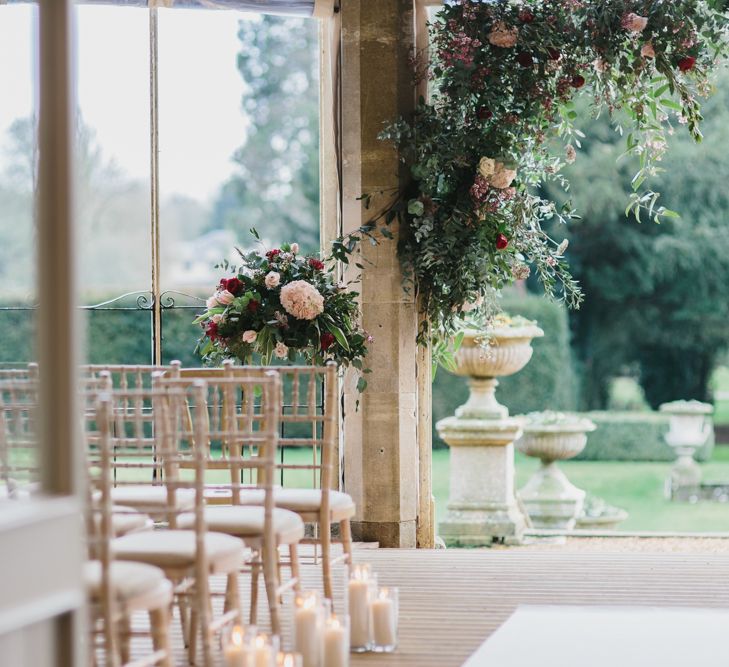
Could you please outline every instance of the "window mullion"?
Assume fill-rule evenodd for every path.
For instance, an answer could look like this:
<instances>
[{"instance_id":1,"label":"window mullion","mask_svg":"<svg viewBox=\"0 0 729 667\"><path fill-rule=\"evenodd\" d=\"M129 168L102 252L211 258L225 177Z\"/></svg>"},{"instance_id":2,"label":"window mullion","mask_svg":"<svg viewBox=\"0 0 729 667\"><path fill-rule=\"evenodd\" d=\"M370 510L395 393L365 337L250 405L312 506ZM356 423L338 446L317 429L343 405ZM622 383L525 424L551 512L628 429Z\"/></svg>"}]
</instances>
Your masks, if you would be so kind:
<instances>
[{"instance_id":1,"label":"window mullion","mask_svg":"<svg viewBox=\"0 0 729 667\"><path fill-rule=\"evenodd\" d=\"M158 102L158 9L152 6L149 10L150 83L150 186L151 205L150 228L151 254L152 330L152 363L159 366L162 362L161 341L162 336L160 270L159 169L159 125Z\"/></svg>"}]
</instances>

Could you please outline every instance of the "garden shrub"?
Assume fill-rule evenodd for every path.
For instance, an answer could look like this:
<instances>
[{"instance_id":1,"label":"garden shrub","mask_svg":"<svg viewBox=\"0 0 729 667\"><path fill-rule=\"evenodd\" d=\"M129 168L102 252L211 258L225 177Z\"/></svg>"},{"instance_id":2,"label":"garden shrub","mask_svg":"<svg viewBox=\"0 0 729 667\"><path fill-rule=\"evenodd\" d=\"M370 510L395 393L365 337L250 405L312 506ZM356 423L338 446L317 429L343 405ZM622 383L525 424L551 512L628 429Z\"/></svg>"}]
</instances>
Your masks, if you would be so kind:
<instances>
[{"instance_id":1,"label":"garden shrub","mask_svg":"<svg viewBox=\"0 0 729 667\"><path fill-rule=\"evenodd\" d=\"M575 458L580 460L647 461L674 461L676 457L670 446L665 443L664 436L668 429L669 416L657 412L613 411L593 411L582 414L596 423L597 429L588 434L587 445L584 451ZM697 452L696 459L700 461L710 460L714 445L714 432L712 427L708 442Z\"/></svg>"},{"instance_id":2,"label":"garden shrub","mask_svg":"<svg viewBox=\"0 0 729 667\"><path fill-rule=\"evenodd\" d=\"M509 295L502 300L502 309L512 315L520 315L537 322L545 333L544 337L533 341L534 354L525 368L512 376L498 379L497 398L499 402L508 407L511 415L546 409L569 411L577 409L577 382L571 358L567 313L562 305L534 295ZM466 401L468 394L467 379L449 373L440 368L433 385L433 442L436 447L444 446L434 429L437 421L454 414L456 408Z\"/></svg>"}]
</instances>

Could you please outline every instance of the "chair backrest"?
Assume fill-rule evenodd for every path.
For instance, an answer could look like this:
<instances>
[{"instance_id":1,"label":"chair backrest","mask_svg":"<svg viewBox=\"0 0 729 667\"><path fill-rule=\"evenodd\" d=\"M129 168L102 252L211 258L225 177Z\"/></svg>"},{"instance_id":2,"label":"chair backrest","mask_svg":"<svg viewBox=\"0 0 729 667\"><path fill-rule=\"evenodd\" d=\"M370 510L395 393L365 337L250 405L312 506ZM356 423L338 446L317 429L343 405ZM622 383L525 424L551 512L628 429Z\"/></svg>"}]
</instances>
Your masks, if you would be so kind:
<instances>
[{"instance_id":1,"label":"chair backrest","mask_svg":"<svg viewBox=\"0 0 729 667\"><path fill-rule=\"evenodd\" d=\"M204 459L207 470L220 471L207 479L206 492L211 498L216 494L236 504L241 503L241 491L252 486L265 491L264 504L273 504L273 478L278 442L280 403L280 379L277 373L270 371L252 376L232 378L222 376L201 378L164 375L158 382L159 386L168 389L170 396L184 399L184 403L175 403L175 412L184 425L183 433L190 433L190 446L196 448ZM206 389L204 404L191 402L190 387L204 381ZM204 440L197 436L199 422L203 423L205 434Z\"/></svg>"},{"instance_id":2,"label":"chair backrest","mask_svg":"<svg viewBox=\"0 0 729 667\"><path fill-rule=\"evenodd\" d=\"M37 377L20 378L0 380L0 484L2 488L2 496L11 499L21 498L24 492L32 492L40 482L40 471L38 459L38 445L37 416L39 387Z\"/></svg>"},{"instance_id":3,"label":"chair backrest","mask_svg":"<svg viewBox=\"0 0 729 667\"><path fill-rule=\"evenodd\" d=\"M309 366L283 366L265 367L237 366L225 361L222 368L182 368L179 362L172 362L168 375L174 378L191 379L204 379L209 383L220 377L239 379L264 376L273 370L280 375L281 399L281 411L279 417L281 429L278 440L281 455L276 467L281 471L281 484L283 484L283 471L296 471L298 486L311 486L322 489L325 496L331 488L338 488L338 480L335 474L337 459L339 408L337 374L336 364L331 363L323 367ZM287 462L284 451L288 448L309 449L311 454L310 462L303 463L298 459ZM311 480L301 480L301 472L312 472Z\"/></svg>"},{"instance_id":4,"label":"chair backrest","mask_svg":"<svg viewBox=\"0 0 729 667\"><path fill-rule=\"evenodd\" d=\"M130 390L135 389L140 390L151 387L153 375L158 372L163 372L169 368L165 366L147 365L135 365L117 364L113 365L93 364L81 366L81 378L92 378L102 373L109 373L112 379L113 387L122 390Z\"/></svg>"},{"instance_id":5,"label":"chair backrest","mask_svg":"<svg viewBox=\"0 0 729 667\"><path fill-rule=\"evenodd\" d=\"M0 381L11 380L38 379L39 372L37 363L32 362L22 367L0 367Z\"/></svg>"}]
</instances>

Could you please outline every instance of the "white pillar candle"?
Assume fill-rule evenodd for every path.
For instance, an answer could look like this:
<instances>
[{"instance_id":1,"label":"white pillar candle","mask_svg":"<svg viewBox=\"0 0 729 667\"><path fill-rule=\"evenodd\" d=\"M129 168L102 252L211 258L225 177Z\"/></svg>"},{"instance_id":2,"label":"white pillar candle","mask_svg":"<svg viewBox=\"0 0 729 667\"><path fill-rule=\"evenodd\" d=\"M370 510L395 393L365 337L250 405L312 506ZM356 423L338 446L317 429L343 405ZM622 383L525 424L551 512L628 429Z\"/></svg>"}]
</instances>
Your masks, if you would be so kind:
<instances>
[{"instance_id":1,"label":"white pillar candle","mask_svg":"<svg viewBox=\"0 0 729 667\"><path fill-rule=\"evenodd\" d=\"M379 591L376 599L372 601L371 605L373 632L373 639L376 647L394 647L397 642L397 609L395 597L389 589L383 587Z\"/></svg>"},{"instance_id":2,"label":"white pillar candle","mask_svg":"<svg viewBox=\"0 0 729 667\"><path fill-rule=\"evenodd\" d=\"M301 654L297 653L287 653L279 652L277 660L277 667L303 667L303 659Z\"/></svg>"},{"instance_id":3,"label":"white pillar candle","mask_svg":"<svg viewBox=\"0 0 729 667\"><path fill-rule=\"evenodd\" d=\"M341 619L337 617L333 617L327 622L324 633L324 656L323 667L349 667L349 636L347 618Z\"/></svg>"},{"instance_id":4,"label":"white pillar candle","mask_svg":"<svg viewBox=\"0 0 729 667\"><path fill-rule=\"evenodd\" d=\"M370 613L369 605L370 601L370 591L374 583L368 567L359 565L354 568L348 584L348 611L350 619L350 632L351 646L355 648L367 648L371 642Z\"/></svg>"},{"instance_id":5,"label":"white pillar candle","mask_svg":"<svg viewBox=\"0 0 729 667\"><path fill-rule=\"evenodd\" d=\"M258 634L255 638L253 644L254 667L274 667L274 660L275 652L267 635L263 634Z\"/></svg>"},{"instance_id":6,"label":"white pillar candle","mask_svg":"<svg viewBox=\"0 0 729 667\"><path fill-rule=\"evenodd\" d=\"M245 643L244 629L239 626L235 626L231 631L228 643L224 646L224 661L225 667L249 667L249 650Z\"/></svg>"},{"instance_id":7,"label":"white pillar candle","mask_svg":"<svg viewBox=\"0 0 729 667\"><path fill-rule=\"evenodd\" d=\"M297 597L295 603L296 607L294 616L295 634L295 650L302 655L303 667L320 667L322 642L323 609L316 593L309 593L302 596Z\"/></svg>"}]
</instances>

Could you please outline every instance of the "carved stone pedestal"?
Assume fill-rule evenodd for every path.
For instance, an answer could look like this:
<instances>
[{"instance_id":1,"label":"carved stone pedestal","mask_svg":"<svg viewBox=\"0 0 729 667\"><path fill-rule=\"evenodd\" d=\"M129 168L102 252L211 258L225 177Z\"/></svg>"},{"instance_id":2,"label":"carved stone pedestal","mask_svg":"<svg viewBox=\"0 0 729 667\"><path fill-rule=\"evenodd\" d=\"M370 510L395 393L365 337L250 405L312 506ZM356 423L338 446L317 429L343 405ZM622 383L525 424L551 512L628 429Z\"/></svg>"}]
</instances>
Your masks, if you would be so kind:
<instances>
[{"instance_id":1,"label":"carved stone pedestal","mask_svg":"<svg viewBox=\"0 0 729 667\"><path fill-rule=\"evenodd\" d=\"M457 417L451 417L438 422L437 427L440 436L450 447L450 490L447 516L439 525L439 535L448 545L461 546L486 546L496 541L508 544L521 544L526 520L516 504L514 488L514 452L513 443L520 433L519 423L512 419L469 419Z\"/></svg>"}]
</instances>

